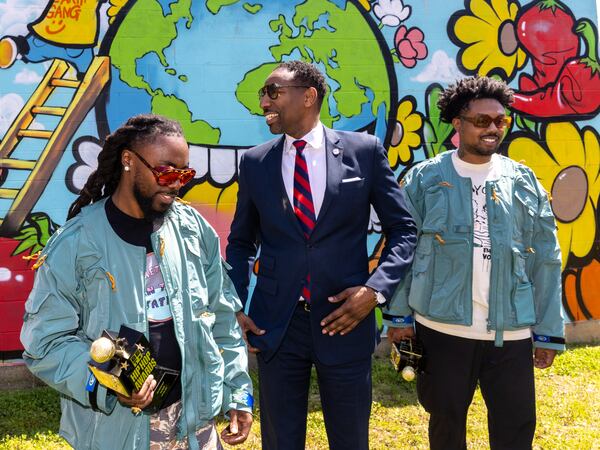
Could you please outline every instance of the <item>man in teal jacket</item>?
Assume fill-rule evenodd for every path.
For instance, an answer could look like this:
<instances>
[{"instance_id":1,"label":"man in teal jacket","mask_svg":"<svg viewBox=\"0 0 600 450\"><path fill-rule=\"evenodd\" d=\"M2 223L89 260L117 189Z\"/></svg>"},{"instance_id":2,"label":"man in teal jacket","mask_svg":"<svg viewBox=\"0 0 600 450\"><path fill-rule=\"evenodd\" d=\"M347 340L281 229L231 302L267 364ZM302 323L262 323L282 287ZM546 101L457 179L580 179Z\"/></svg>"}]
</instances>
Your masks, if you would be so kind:
<instances>
[{"instance_id":1,"label":"man in teal jacket","mask_svg":"<svg viewBox=\"0 0 600 450\"><path fill-rule=\"evenodd\" d=\"M544 368L551 366L557 350L564 350L564 327L561 306L561 260L554 219L548 196L530 169L496 152L511 121L505 110L512 102L512 91L502 82L483 77L473 77L459 81L442 93L438 102L443 120L452 124L461 139L458 150L445 152L418 165L408 172L402 183L409 207L420 232L410 275L396 293L384 315L389 338L396 342L412 336L415 320L417 338L422 342L426 360L423 373L418 375L417 386L419 401L430 414L429 434L431 449L466 449L466 416L478 382L487 406L491 449L531 449L536 424L533 366Z\"/></svg>"},{"instance_id":2,"label":"man in teal jacket","mask_svg":"<svg viewBox=\"0 0 600 450\"><path fill-rule=\"evenodd\" d=\"M194 177L194 171L188 167L189 151L179 123L158 116L147 115L132 118L108 138L98 158L98 169L90 177L80 195L69 211L69 220L50 240L38 260L35 284L27 302L21 339L25 349L23 357L33 373L62 394L61 435L76 449L103 449L222 448L213 420L220 411L228 413L230 423L220 436L228 444L239 444L247 438L252 422L252 386L247 371L247 352L234 314L242 307L223 268L217 234L196 211L176 199L179 188ZM118 331L122 325L144 332L149 339L159 365L180 371L180 381L170 392L158 412L145 412L153 397L156 381L150 375L141 389L127 398L96 383L87 366L91 344L105 329ZM143 414L133 414L140 408Z\"/></svg>"}]
</instances>

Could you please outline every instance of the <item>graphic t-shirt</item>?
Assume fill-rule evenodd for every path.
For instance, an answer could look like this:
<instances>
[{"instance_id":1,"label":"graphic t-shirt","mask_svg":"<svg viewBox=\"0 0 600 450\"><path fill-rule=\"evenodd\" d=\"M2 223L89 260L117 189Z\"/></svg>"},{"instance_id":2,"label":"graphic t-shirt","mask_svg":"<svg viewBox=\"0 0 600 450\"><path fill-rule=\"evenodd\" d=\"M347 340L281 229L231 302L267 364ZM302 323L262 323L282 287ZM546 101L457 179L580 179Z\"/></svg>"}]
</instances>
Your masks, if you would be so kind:
<instances>
[{"instance_id":1,"label":"graphic t-shirt","mask_svg":"<svg viewBox=\"0 0 600 450\"><path fill-rule=\"evenodd\" d=\"M500 174L501 162L497 155L493 155L490 161L484 164L472 164L464 161L458 157L458 153L454 151L452 155L452 161L455 169L461 177L471 179L472 189L473 237L472 293L473 305L473 320L471 326L445 324L429 320L419 315L415 319L428 327L447 334L479 340L495 340L495 331L487 331L487 320L489 313L489 293L492 256L491 241L488 229L488 222L487 199L489 193L486 190L486 181L498 179ZM503 331L503 340L509 340L525 339L531 336L529 329L514 331Z\"/></svg>"},{"instance_id":2,"label":"graphic t-shirt","mask_svg":"<svg viewBox=\"0 0 600 450\"><path fill-rule=\"evenodd\" d=\"M158 261L153 251L150 237L153 231L160 227L161 222L152 222L131 217L119 210L110 197L105 204L105 208L109 222L117 235L126 242L146 249L145 292L146 309L149 326L149 339L153 354L158 365L176 370L181 370L181 354L175 333L173 320L168 297ZM176 382L164 402L162 408L167 407L181 398L181 384Z\"/></svg>"}]
</instances>

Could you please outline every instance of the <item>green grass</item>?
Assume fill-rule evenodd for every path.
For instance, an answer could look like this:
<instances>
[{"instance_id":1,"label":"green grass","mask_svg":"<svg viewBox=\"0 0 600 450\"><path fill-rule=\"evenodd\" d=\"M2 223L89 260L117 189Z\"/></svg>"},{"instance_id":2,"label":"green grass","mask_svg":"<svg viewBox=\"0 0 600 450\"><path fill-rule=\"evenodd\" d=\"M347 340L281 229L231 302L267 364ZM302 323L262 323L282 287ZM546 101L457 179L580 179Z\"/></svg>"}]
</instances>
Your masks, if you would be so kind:
<instances>
[{"instance_id":1,"label":"green grass","mask_svg":"<svg viewBox=\"0 0 600 450\"><path fill-rule=\"evenodd\" d=\"M577 346L559 356L552 367L546 370L536 370L538 422L534 444L535 449L549 449L600 450L600 346ZM418 405L414 384L401 381L386 359L375 358L373 369L373 401L370 429L371 449L427 449L427 413ZM38 449L49 450L70 448L57 434L60 414L58 395L49 388L40 388L33 390L0 392L0 449ZM468 423L468 441L470 449L489 449L487 434L486 411L481 395L477 392L471 408ZM327 449L327 441L315 382L310 393L307 438L307 449ZM257 416L253 434L241 449L260 449L259 426ZM225 423L219 422L219 430Z\"/></svg>"}]
</instances>

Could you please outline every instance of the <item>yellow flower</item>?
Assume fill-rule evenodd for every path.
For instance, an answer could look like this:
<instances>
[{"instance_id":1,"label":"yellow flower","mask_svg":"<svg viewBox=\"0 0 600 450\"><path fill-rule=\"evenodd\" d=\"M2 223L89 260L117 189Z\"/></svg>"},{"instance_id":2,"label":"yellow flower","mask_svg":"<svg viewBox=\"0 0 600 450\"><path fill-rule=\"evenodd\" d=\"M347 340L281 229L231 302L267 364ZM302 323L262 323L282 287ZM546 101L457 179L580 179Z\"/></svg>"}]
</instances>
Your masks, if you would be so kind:
<instances>
[{"instance_id":1,"label":"yellow flower","mask_svg":"<svg viewBox=\"0 0 600 450\"><path fill-rule=\"evenodd\" d=\"M557 220L559 241L562 253L562 268L564 269L570 253L579 258L586 257L593 247L596 231L596 223L595 214L600 193L600 147L597 133L590 127L583 128L583 134L572 122L550 123L545 129L545 140L547 148L540 146L539 139L524 137L517 138L510 143L508 153L511 158L518 161L523 159L525 164L532 168L543 187L550 193L552 209Z\"/></svg>"},{"instance_id":2,"label":"yellow flower","mask_svg":"<svg viewBox=\"0 0 600 450\"><path fill-rule=\"evenodd\" d=\"M451 38L455 44L462 48L459 53L460 61L463 67L471 73L477 73L482 76L502 72L503 78L512 79L516 70L524 66L527 57L524 51L519 47L515 31L516 24L515 19L519 9L518 3L507 0L471 0L467 11L463 9L449 29L455 34Z\"/></svg>"},{"instance_id":3,"label":"yellow flower","mask_svg":"<svg viewBox=\"0 0 600 450\"><path fill-rule=\"evenodd\" d=\"M392 169L395 169L399 163L406 165L413 161L413 150L421 146L421 138L420 131L423 125L423 119L421 114L415 111L416 100L411 96L407 96L402 99L397 110L397 120L388 152L388 158Z\"/></svg>"}]
</instances>

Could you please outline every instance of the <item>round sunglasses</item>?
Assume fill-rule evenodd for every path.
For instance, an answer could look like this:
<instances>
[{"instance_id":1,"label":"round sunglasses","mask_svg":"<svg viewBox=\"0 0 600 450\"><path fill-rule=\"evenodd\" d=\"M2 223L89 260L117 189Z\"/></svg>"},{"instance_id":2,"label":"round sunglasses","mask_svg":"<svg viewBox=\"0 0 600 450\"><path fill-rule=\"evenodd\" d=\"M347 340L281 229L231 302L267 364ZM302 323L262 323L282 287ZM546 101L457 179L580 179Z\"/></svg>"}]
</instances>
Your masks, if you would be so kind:
<instances>
[{"instance_id":1,"label":"round sunglasses","mask_svg":"<svg viewBox=\"0 0 600 450\"><path fill-rule=\"evenodd\" d=\"M194 178L196 172L193 168L181 169L177 169L170 166L159 166L153 167L138 153L131 149L127 149L132 153L136 155L137 157L147 168L151 170L157 183L161 186L168 186L178 181L179 181L182 187Z\"/></svg>"},{"instance_id":2,"label":"round sunglasses","mask_svg":"<svg viewBox=\"0 0 600 450\"><path fill-rule=\"evenodd\" d=\"M475 117L459 116L462 120L468 121L478 128L488 128L492 121L498 130L506 128L510 126L512 122L512 117L506 116L501 115L494 118L486 114L477 114Z\"/></svg>"},{"instance_id":3,"label":"round sunglasses","mask_svg":"<svg viewBox=\"0 0 600 450\"><path fill-rule=\"evenodd\" d=\"M311 86L299 85L280 85L276 83L271 83L261 87L258 91L258 96L260 100L267 94L271 100L275 100L279 97L281 88L308 88Z\"/></svg>"}]
</instances>

